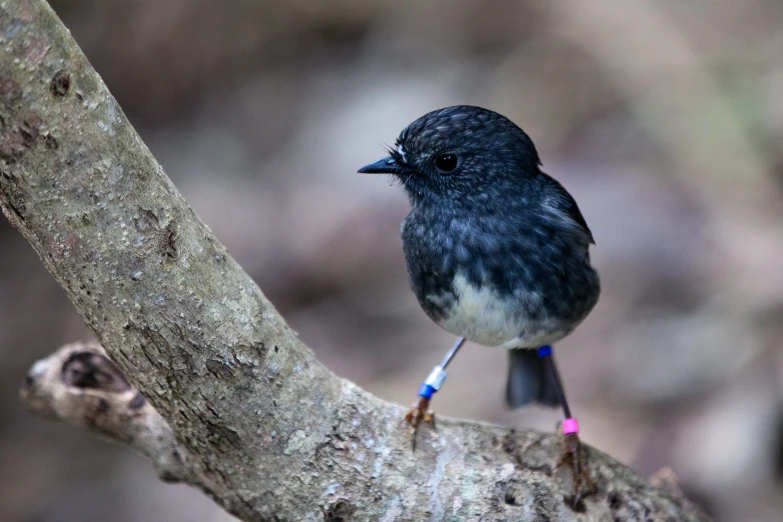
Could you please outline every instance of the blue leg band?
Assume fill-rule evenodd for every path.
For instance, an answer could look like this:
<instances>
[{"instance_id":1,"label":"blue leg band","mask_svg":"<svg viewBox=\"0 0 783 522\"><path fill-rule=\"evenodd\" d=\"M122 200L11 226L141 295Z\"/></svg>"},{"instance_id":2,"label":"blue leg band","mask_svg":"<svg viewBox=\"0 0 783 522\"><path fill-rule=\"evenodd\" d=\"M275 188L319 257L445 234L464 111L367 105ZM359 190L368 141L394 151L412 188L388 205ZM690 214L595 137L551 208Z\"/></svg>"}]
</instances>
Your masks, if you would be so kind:
<instances>
[{"instance_id":1,"label":"blue leg band","mask_svg":"<svg viewBox=\"0 0 783 522\"><path fill-rule=\"evenodd\" d=\"M547 356L551 356L553 351L552 346L550 345L545 345L538 348L537 351L538 356L542 358Z\"/></svg>"},{"instance_id":2,"label":"blue leg band","mask_svg":"<svg viewBox=\"0 0 783 522\"><path fill-rule=\"evenodd\" d=\"M437 392L446 378L446 373L441 366L436 366L424 382L420 386L418 396L429 399Z\"/></svg>"},{"instance_id":3,"label":"blue leg band","mask_svg":"<svg viewBox=\"0 0 783 522\"><path fill-rule=\"evenodd\" d=\"M437 390L429 384L421 383L419 390L418 395L425 398L430 399L434 394Z\"/></svg>"}]
</instances>

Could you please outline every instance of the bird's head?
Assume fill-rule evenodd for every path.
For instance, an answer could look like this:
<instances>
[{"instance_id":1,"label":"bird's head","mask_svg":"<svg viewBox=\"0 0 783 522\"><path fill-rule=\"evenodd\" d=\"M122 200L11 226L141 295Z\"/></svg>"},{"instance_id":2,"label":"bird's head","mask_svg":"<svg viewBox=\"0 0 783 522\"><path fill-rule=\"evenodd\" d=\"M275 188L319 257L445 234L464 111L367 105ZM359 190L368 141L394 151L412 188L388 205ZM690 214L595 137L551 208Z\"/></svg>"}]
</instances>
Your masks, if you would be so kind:
<instances>
[{"instance_id":1,"label":"bird's head","mask_svg":"<svg viewBox=\"0 0 783 522\"><path fill-rule=\"evenodd\" d=\"M359 173L386 173L397 177L414 203L432 197L463 198L493 198L498 192L513 191L523 186L526 180L539 172L540 161L534 145L525 132L507 118L495 112L475 106L453 106L428 113L416 120L402 131L388 156L359 169Z\"/></svg>"}]
</instances>

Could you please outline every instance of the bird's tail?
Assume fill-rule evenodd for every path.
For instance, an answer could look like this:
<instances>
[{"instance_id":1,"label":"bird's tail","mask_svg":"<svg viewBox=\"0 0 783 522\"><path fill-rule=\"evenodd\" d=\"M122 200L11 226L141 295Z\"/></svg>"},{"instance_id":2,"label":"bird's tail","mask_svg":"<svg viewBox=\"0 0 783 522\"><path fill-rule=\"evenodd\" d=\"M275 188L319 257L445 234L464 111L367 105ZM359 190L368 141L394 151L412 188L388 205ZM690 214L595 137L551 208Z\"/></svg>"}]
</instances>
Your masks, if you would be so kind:
<instances>
[{"instance_id":1,"label":"bird's tail","mask_svg":"<svg viewBox=\"0 0 783 522\"><path fill-rule=\"evenodd\" d=\"M509 407L513 409L522 407L530 403L536 403L547 406L554 407L560 404L558 388L550 368L546 365L546 361L538 356L536 350L530 349L508 349L510 359L506 391L506 401Z\"/></svg>"}]
</instances>

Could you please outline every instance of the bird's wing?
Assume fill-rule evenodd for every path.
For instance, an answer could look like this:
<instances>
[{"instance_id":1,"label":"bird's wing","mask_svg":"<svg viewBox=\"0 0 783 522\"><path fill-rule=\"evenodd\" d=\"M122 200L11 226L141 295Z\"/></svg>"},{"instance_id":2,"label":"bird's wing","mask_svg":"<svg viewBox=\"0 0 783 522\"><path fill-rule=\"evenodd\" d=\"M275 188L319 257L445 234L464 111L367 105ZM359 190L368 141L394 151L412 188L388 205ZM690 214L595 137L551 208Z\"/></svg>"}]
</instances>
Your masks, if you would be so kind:
<instances>
[{"instance_id":1,"label":"bird's wing","mask_svg":"<svg viewBox=\"0 0 783 522\"><path fill-rule=\"evenodd\" d=\"M585 237L589 244L595 244L593 236L575 200L559 182L550 176L545 175L548 188L543 205L546 210L559 214L567 219L576 231Z\"/></svg>"}]
</instances>

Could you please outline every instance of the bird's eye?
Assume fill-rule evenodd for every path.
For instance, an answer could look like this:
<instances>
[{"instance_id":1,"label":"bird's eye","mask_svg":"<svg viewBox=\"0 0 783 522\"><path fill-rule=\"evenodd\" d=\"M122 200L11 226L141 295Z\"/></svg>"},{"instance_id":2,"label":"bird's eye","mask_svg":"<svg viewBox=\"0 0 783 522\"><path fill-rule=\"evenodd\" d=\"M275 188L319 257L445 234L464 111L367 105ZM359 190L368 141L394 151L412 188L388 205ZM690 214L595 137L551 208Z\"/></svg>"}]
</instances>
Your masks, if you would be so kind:
<instances>
[{"instance_id":1,"label":"bird's eye","mask_svg":"<svg viewBox=\"0 0 783 522\"><path fill-rule=\"evenodd\" d=\"M456 168L458 163L458 156L452 153L448 153L437 156L435 160L435 165L439 170L448 172L452 171Z\"/></svg>"}]
</instances>

